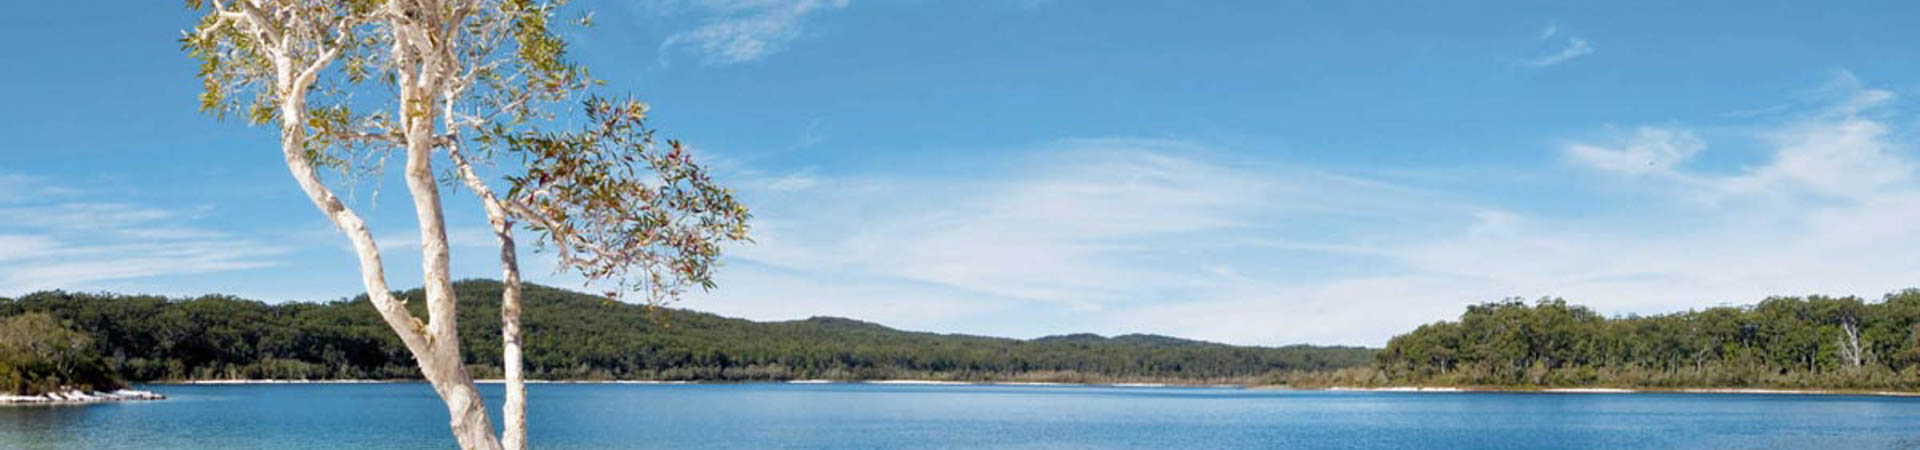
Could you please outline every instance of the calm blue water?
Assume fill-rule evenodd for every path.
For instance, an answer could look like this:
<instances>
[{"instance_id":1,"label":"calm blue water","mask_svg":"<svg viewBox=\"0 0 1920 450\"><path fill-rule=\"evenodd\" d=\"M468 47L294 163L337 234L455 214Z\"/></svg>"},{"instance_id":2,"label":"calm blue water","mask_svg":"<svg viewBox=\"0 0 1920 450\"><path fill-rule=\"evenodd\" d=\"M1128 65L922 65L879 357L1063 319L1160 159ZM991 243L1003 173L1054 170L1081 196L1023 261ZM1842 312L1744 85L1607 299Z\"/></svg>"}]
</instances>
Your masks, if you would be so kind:
<instances>
[{"instance_id":1,"label":"calm blue water","mask_svg":"<svg viewBox=\"0 0 1920 450\"><path fill-rule=\"evenodd\" d=\"M1305 392L1227 389L1012 386L798 385L789 384L683 385L548 384L531 386L530 424L534 448L1598 448L1920 448L1920 399L1849 396L1669 394L1494 394ZM425 384L326 384L302 385L149 386L174 398L166 401L58 407L0 407L0 448L452 448L442 406ZM497 409L499 385L482 385Z\"/></svg>"}]
</instances>

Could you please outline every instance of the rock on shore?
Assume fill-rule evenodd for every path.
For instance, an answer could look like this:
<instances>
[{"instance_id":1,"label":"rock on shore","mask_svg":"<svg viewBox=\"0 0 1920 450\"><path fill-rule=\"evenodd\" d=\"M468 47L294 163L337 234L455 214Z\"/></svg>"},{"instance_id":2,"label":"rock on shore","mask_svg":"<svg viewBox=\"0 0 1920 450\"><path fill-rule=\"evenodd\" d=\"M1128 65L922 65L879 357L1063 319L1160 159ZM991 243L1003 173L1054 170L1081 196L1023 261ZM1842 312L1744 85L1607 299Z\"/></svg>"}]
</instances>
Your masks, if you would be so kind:
<instances>
[{"instance_id":1,"label":"rock on shore","mask_svg":"<svg viewBox=\"0 0 1920 450\"><path fill-rule=\"evenodd\" d=\"M123 401L148 400L157 400L166 399L164 395L149 391L123 389L109 392L85 392L78 390L70 390L34 395L0 395L0 404L78 404Z\"/></svg>"}]
</instances>

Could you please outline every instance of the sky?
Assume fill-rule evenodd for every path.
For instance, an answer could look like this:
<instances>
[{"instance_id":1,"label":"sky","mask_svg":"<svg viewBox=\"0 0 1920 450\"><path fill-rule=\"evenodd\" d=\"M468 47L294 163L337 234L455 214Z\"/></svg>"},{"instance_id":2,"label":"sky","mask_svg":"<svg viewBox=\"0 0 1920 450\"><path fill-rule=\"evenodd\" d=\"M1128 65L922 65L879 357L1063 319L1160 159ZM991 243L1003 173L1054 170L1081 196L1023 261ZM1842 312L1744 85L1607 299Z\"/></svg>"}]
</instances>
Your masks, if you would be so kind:
<instances>
[{"instance_id":1,"label":"sky","mask_svg":"<svg viewBox=\"0 0 1920 450\"><path fill-rule=\"evenodd\" d=\"M612 85L652 104L651 126L690 145L753 208L753 244L730 247L712 291L691 294L674 306L760 320L844 316L914 330L1027 338L1072 332L1161 334L1248 345L1377 344L1423 323L1456 318L1466 305L1512 297L1562 297L1610 315L1649 314L1754 302L1771 295L1881 295L1920 284L1920 153L1915 152L1920 86L1920 2L1699 2L1161 2L1042 0L645 0L573 2L568 8L594 10L594 28L568 31L574 57ZM0 81L0 297L48 289L189 295L227 293L273 302L333 300L359 293L358 267L343 237L305 200L284 169L273 131L197 113L195 67L175 41L195 17L176 1L5 2ZM381 241L392 286L419 286L418 239L404 185L391 175L343 186ZM456 277L498 277L491 239L477 202L463 193L447 196ZM528 280L579 289L579 278L554 271L551 254L526 249Z\"/></svg>"}]
</instances>

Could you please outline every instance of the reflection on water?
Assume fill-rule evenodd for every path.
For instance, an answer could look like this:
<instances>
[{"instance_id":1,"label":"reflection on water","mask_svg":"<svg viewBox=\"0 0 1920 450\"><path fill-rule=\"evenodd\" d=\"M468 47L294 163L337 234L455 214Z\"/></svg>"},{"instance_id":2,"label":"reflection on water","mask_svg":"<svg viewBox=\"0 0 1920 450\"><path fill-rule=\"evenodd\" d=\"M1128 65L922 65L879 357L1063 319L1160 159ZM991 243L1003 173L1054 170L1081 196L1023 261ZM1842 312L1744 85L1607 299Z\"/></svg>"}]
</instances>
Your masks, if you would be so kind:
<instances>
[{"instance_id":1,"label":"reflection on water","mask_svg":"<svg viewBox=\"0 0 1920 450\"><path fill-rule=\"evenodd\" d=\"M87 423L85 416L98 413L99 409L84 406L66 405L18 405L0 407L0 430L4 430L4 440L0 440L8 446L17 444L25 446L40 445L62 442L70 435L82 429L81 424Z\"/></svg>"}]
</instances>

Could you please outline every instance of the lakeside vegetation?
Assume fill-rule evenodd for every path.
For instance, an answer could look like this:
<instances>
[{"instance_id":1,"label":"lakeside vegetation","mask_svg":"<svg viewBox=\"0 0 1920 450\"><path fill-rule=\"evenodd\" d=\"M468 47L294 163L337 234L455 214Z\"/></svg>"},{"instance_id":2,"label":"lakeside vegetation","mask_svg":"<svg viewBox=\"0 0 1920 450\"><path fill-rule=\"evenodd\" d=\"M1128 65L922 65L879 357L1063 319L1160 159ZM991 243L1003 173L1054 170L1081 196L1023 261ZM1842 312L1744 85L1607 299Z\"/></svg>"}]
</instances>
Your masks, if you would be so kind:
<instances>
[{"instance_id":1,"label":"lakeside vegetation","mask_svg":"<svg viewBox=\"0 0 1920 450\"><path fill-rule=\"evenodd\" d=\"M1872 302L1853 297L1773 297L1749 306L1725 306L1669 314L1607 318L1590 309L1558 299L1543 299L1530 304L1516 299L1470 306L1459 320L1429 324L1391 340L1373 368L1316 375L1326 384L1524 387L1715 388L1770 388L1840 390L1920 390L1920 290L1905 290Z\"/></svg>"},{"instance_id":2,"label":"lakeside vegetation","mask_svg":"<svg viewBox=\"0 0 1920 450\"><path fill-rule=\"evenodd\" d=\"M1446 386L1513 389L1599 387L1653 389L1723 388L1920 391L1920 290L1901 291L1872 302L1852 297L1774 297L1749 306L1725 306L1662 315L1610 317L1560 299L1508 300L1470 306L1458 320L1432 323L1393 338L1384 349L1306 346L1244 347L1150 335L1061 335L1028 340L904 331L851 319L824 317L782 322L757 322L671 308L652 309L554 288L530 285L526 292L527 370L531 378L565 380L751 381L920 379L961 381L1221 383L1305 387ZM219 295L188 299L48 291L0 301L0 392L29 393L63 386L120 387L123 381L234 379L418 379L411 357L362 298L332 302L271 304ZM463 342L471 348L498 348L498 282L476 280L458 283ZM469 351L465 360L478 378L498 378L500 354Z\"/></svg>"},{"instance_id":3,"label":"lakeside vegetation","mask_svg":"<svg viewBox=\"0 0 1920 450\"><path fill-rule=\"evenodd\" d=\"M920 379L978 381L1248 383L1291 373L1365 366L1373 361L1375 350L1356 347L1244 347L1148 335L1104 336L1077 334L1027 340L903 331L850 319L823 317L787 322L756 322L676 309L652 309L558 289L529 285L525 291L526 369L530 379L735 381ZM92 352L111 373L133 381L218 379L418 379L409 354L363 298L336 302L271 304L220 295L189 299L51 291L0 301L0 317L34 314L68 322L89 338ZM470 349L499 348L498 282L466 281L457 284L462 345ZM476 378L497 378L500 373L499 352L469 351L465 358ZM420 291L400 293L401 298L420 298Z\"/></svg>"},{"instance_id":4,"label":"lakeside vegetation","mask_svg":"<svg viewBox=\"0 0 1920 450\"><path fill-rule=\"evenodd\" d=\"M113 390L124 387L124 383L97 358L91 337L72 329L51 315L41 312L33 312L0 317L0 394L25 395L76 389L84 392Z\"/></svg>"}]
</instances>

